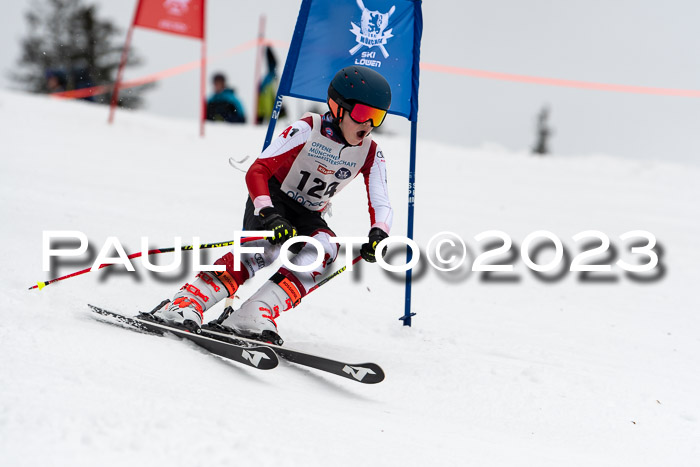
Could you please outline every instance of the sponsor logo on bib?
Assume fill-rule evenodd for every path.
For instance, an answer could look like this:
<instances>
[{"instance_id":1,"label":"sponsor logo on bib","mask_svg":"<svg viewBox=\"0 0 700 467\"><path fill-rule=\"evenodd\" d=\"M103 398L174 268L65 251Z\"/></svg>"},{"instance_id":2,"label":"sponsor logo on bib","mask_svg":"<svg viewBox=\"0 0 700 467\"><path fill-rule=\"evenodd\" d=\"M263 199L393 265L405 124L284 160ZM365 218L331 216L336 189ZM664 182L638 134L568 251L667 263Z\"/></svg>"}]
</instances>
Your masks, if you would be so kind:
<instances>
[{"instance_id":1,"label":"sponsor logo on bib","mask_svg":"<svg viewBox=\"0 0 700 467\"><path fill-rule=\"evenodd\" d=\"M335 171L331 169L329 169L322 165L319 165L317 169L318 171L319 172L325 175L329 175L334 173Z\"/></svg>"}]
</instances>

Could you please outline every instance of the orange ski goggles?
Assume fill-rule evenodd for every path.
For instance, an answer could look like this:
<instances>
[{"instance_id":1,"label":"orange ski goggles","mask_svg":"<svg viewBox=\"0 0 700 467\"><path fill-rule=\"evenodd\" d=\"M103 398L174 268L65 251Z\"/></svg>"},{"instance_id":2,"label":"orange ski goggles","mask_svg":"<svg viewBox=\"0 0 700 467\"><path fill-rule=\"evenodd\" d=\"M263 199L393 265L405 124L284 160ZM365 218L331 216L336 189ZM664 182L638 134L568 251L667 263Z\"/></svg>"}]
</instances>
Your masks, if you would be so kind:
<instances>
[{"instance_id":1,"label":"orange ski goggles","mask_svg":"<svg viewBox=\"0 0 700 467\"><path fill-rule=\"evenodd\" d=\"M350 108L341 107L347 110L352 120L359 124L369 121L372 127L379 127L383 122L386 116L387 111L359 103L356 103ZM334 116L340 117L340 105L332 99L328 99L328 104Z\"/></svg>"}]
</instances>

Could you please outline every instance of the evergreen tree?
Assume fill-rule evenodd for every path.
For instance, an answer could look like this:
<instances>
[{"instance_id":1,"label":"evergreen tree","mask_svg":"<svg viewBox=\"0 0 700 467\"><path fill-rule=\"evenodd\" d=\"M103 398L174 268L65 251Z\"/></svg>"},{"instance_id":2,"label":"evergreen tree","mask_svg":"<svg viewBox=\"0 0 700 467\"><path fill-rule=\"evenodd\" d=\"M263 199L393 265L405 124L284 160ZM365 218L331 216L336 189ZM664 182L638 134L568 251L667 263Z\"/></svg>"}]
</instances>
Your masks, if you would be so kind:
<instances>
[{"instance_id":1,"label":"evergreen tree","mask_svg":"<svg viewBox=\"0 0 700 467\"><path fill-rule=\"evenodd\" d=\"M114 83L121 56L124 37L119 29L112 21L98 18L96 6L86 4L81 0L44 0L34 2L25 16L29 27L29 34L21 41L22 53L19 62L19 72L13 75L13 79L24 84L28 91L45 93L59 90L70 90ZM127 107L138 107L141 102L141 93L149 86L143 86L138 88L123 89L120 93L119 105ZM91 97L94 102L109 103L111 93ZM139 61L130 50L126 66L139 64Z\"/></svg>"}]
</instances>

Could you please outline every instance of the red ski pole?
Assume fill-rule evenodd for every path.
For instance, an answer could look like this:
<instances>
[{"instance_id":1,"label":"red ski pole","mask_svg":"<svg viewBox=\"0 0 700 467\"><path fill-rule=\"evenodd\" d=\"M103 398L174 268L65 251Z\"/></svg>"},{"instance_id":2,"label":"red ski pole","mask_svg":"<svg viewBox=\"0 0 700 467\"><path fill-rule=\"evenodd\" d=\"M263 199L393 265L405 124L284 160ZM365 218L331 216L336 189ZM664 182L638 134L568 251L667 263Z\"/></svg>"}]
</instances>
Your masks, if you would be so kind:
<instances>
[{"instance_id":1,"label":"red ski pole","mask_svg":"<svg viewBox=\"0 0 700 467\"><path fill-rule=\"evenodd\" d=\"M48 280L44 282L40 282L28 288L28 290L38 289L40 290L53 283L90 272L92 268L88 268L63 276ZM227 242L211 243L199 245L199 249L209 249L234 245L235 241L225 241ZM166 253L175 251L174 246L169 248L157 249L150 250L146 252L146 256L149 256L162 253ZM249 237L241 240L241 244L255 240L259 240L263 237ZM129 260L143 256L143 252L139 252L127 256ZM186 245L181 247L182 250L193 250L195 245ZM99 269L112 265L112 263L100 264Z\"/></svg>"}]
</instances>

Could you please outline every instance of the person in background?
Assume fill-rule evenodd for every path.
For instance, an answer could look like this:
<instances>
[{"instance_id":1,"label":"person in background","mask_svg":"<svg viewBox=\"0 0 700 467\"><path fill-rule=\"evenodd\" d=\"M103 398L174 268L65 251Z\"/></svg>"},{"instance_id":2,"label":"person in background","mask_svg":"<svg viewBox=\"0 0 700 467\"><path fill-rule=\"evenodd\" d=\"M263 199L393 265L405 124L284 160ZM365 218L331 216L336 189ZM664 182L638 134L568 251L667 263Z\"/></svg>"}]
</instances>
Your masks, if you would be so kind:
<instances>
[{"instance_id":1,"label":"person in background","mask_svg":"<svg viewBox=\"0 0 700 467\"><path fill-rule=\"evenodd\" d=\"M274 108L278 84L277 74L276 70L277 62L275 57L271 48L267 46L266 53L268 71L266 75L260 83L257 107L256 123L261 124L270 119ZM286 115L285 107L281 107L279 118L284 118Z\"/></svg>"},{"instance_id":2,"label":"person in background","mask_svg":"<svg viewBox=\"0 0 700 467\"><path fill-rule=\"evenodd\" d=\"M243 107L234 90L226 85L226 77L221 73L216 73L213 77L214 94L207 100L206 117L208 120L221 121L232 123L245 123L246 119Z\"/></svg>"},{"instance_id":3,"label":"person in background","mask_svg":"<svg viewBox=\"0 0 700 467\"><path fill-rule=\"evenodd\" d=\"M66 90L67 80L66 74L59 70L55 70L51 69L46 71L45 75L46 79L46 88L49 93L63 92Z\"/></svg>"},{"instance_id":4,"label":"person in background","mask_svg":"<svg viewBox=\"0 0 700 467\"><path fill-rule=\"evenodd\" d=\"M537 137L536 142L532 150L534 154L541 156L547 155L550 151L548 141L554 131L548 126L547 122L550 112L549 107L543 107L537 118Z\"/></svg>"},{"instance_id":5,"label":"person in background","mask_svg":"<svg viewBox=\"0 0 700 467\"><path fill-rule=\"evenodd\" d=\"M75 67L71 73L73 82L76 90L81 89L91 88L95 85L88 67ZM84 100L94 102L96 97L92 96L87 96L82 98Z\"/></svg>"}]
</instances>

